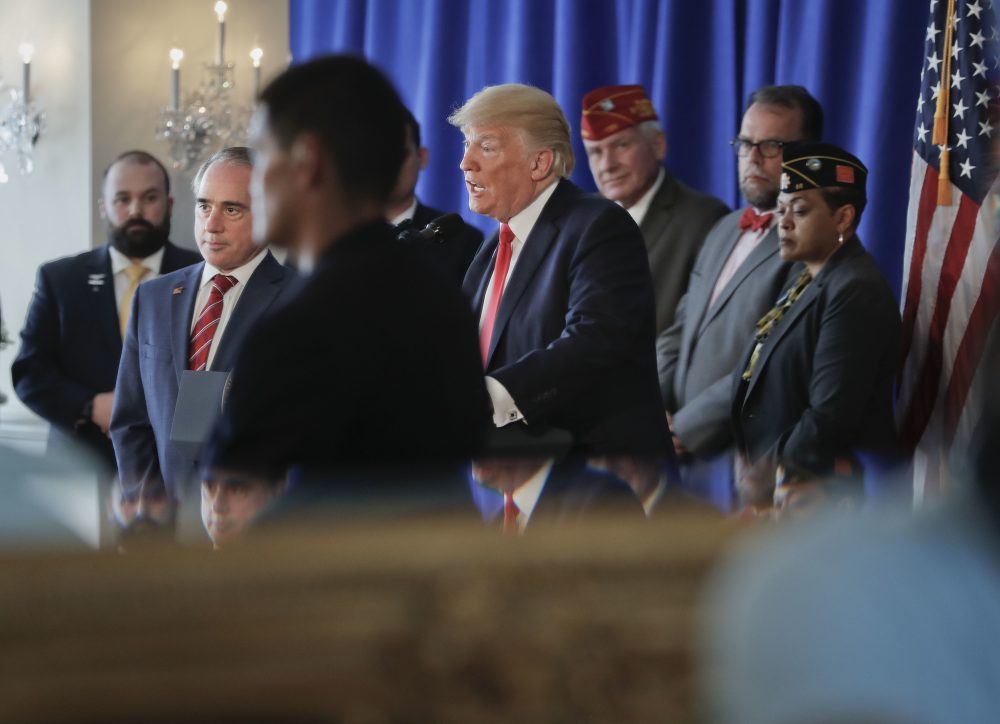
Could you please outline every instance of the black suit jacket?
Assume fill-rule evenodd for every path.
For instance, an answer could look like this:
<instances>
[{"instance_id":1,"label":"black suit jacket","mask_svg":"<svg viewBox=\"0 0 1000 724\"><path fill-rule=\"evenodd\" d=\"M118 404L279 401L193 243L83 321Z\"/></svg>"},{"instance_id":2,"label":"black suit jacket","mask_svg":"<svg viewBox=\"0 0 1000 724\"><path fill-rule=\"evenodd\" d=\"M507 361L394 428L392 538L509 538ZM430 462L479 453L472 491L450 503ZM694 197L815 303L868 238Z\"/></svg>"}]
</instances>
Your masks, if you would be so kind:
<instances>
[{"instance_id":1,"label":"black suit jacket","mask_svg":"<svg viewBox=\"0 0 1000 724\"><path fill-rule=\"evenodd\" d=\"M568 180L561 180L526 240L502 295L485 369L507 389L530 427L556 427L573 434L576 450L587 453L668 453L666 422L659 400L654 343L654 308L652 284L646 252L639 229L623 208L597 195L585 194ZM466 276L464 288L478 317L494 265L498 239L496 234L481 247Z\"/></svg>"},{"instance_id":2,"label":"black suit jacket","mask_svg":"<svg viewBox=\"0 0 1000 724\"><path fill-rule=\"evenodd\" d=\"M890 455L897 449L893 410L893 380L898 362L901 328L899 312L891 290L871 256L863 248L856 236L845 242L779 322L763 345L752 379L744 384L740 378L754 345L749 344L733 377L733 424L739 449L754 463L764 456L822 475L832 470L835 458L853 458L858 451Z\"/></svg>"},{"instance_id":3,"label":"black suit jacket","mask_svg":"<svg viewBox=\"0 0 1000 724\"><path fill-rule=\"evenodd\" d=\"M419 253L395 241L394 228L380 220L361 226L337 241L320 258L300 292L278 311L259 323L249 334L232 375L232 384L209 458L215 466L279 474L292 466L321 475L326 471L380 463L396 465L470 456L480 449L488 407L474 323L459 290L441 284Z\"/></svg>"},{"instance_id":4,"label":"black suit jacket","mask_svg":"<svg viewBox=\"0 0 1000 724\"><path fill-rule=\"evenodd\" d=\"M687 289L689 276L708 233L715 223L729 212L729 208L717 198L697 191L681 182L666 171L664 181L652 199L640 226L646 247L654 285L656 309L656 331L658 336L673 323L678 302Z\"/></svg>"},{"instance_id":5,"label":"black suit jacket","mask_svg":"<svg viewBox=\"0 0 1000 724\"><path fill-rule=\"evenodd\" d=\"M120 477L124 486L146 485L162 480L170 491L177 491L195 472L196 460L170 442L170 435L182 374L188 367L189 344L193 317L200 312L195 306L204 268L203 262L160 277L140 286L135 296L117 379L116 396L110 431L118 461ZM268 312L279 307L294 293L300 280L294 271L278 263L268 251L249 278L221 336L217 334L213 342L216 347L211 368L213 372L232 371L238 357L243 340L256 322Z\"/></svg>"},{"instance_id":6,"label":"black suit jacket","mask_svg":"<svg viewBox=\"0 0 1000 724\"><path fill-rule=\"evenodd\" d=\"M49 262L39 267L34 292L21 335L22 344L11 370L14 389L26 406L51 424L50 445L56 442L61 434L68 433L92 447L113 470L114 455L110 439L91 423L77 425L85 403L97 394L114 390L122 346L109 250L105 245L78 255ZM167 273L200 261L200 255L193 251L181 249L168 242L165 247L160 273Z\"/></svg>"},{"instance_id":7,"label":"black suit jacket","mask_svg":"<svg viewBox=\"0 0 1000 724\"><path fill-rule=\"evenodd\" d=\"M471 225L464 224L462 232L439 242L430 242L417 247L431 265L438 269L440 273L461 286L468 268L483 240L483 233ZM421 230L428 224L446 213L418 203L412 222L412 229Z\"/></svg>"}]
</instances>

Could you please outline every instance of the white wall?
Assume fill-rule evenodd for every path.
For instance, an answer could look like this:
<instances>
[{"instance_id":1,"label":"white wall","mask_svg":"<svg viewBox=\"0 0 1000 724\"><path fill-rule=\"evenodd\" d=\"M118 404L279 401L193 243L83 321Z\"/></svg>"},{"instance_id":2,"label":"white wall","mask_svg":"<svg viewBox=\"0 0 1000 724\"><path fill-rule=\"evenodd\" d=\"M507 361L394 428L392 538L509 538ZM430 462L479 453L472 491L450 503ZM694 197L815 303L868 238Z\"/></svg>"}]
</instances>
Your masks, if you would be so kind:
<instances>
[{"instance_id":1,"label":"white wall","mask_svg":"<svg viewBox=\"0 0 1000 724\"><path fill-rule=\"evenodd\" d=\"M214 59L216 23L212 0L0 0L0 74L20 83L20 60L16 50L22 40L31 40L36 47L32 71L32 96L46 110L47 126L36 149L34 175L22 178L12 174L10 182L0 186L0 299L8 333L17 340L31 294L35 272L39 264L60 256L77 253L104 242L104 224L96 210L102 170L118 153L129 148L143 148L166 161L167 147L153 137L158 111L167 105L170 83L168 50L176 45L185 51L182 75L184 86L200 80L201 63ZM249 50L257 43L264 49L263 70L264 82L288 64L288 0L230 0L227 16L227 59L237 63L237 91L249 102L250 70ZM15 344L0 352L0 391L8 396L8 404L0 408L0 432L23 426L45 430L17 400L11 389L9 368L18 349ZM172 173L175 200L172 236L177 243L192 248L193 201L190 187L191 173Z\"/></svg>"},{"instance_id":2,"label":"white wall","mask_svg":"<svg viewBox=\"0 0 1000 724\"><path fill-rule=\"evenodd\" d=\"M32 98L44 109L48 122L36 148L34 174L26 177L17 176L15 159L7 156L3 160L11 179L0 187L0 297L3 315L9 334L17 340L32 290L36 268L44 261L83 250L89 246L93 200L91 184L91 145L90 4L81 0L0 0L0 74L19 86L21 61L16 50L23 39L31 41L36 48L32 68ZM11 389L9 369L19 345L15 344L0 352L0 389L10 400L0 411L0 423L34 418L17 401Z\"/></svg>"}]
</instances>

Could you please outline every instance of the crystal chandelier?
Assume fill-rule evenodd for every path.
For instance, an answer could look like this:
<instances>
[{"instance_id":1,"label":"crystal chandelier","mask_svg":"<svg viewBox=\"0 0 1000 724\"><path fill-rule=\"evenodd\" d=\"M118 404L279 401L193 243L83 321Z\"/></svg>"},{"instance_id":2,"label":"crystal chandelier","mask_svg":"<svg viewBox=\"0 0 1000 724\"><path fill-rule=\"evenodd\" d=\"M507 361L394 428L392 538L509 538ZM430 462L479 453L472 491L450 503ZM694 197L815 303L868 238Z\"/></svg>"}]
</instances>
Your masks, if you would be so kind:
<instances>
[{"instance_id":1,"label":"crystal chandelier","mask_svg":"<svg viewBox=\"0 0 1000 724\"><path fill-rule=\"evenodd\" d=\"M32 155L34 146L43 130L44 114L30 101L30 68L34 47L29 43L22 43L19 49L22 60L22 85L20 90L6 84L0 78L0 184L10 181L2 158L12 153L16 158L16 165L20 174L25 175L32 173L34 166Z\"/></svg>"},{"instance_id":2,"label":"crystal chandelier","mask_svg":"<svg viewBox=\"0 0 1000 724\"><path fill-rule=\"evenodd\" d=\"M183 51L176 47L170 51L172 72L171 101L169 107L160 112L156 136L168 144L170 160L174 168L183 170L195 167L213 152L223 147L245 143L252 107L248 104L240 104L235 97L234 63L225 61L225 15L228 5L220 0L214 7L218 22L218 38L215 62L205 63L202 82L196 90L182 98L180 91L180 64L184 56ZM259 89L261 48L254 48L250 55L253 62L254 97Z\"/></svg>"}]
</instances>

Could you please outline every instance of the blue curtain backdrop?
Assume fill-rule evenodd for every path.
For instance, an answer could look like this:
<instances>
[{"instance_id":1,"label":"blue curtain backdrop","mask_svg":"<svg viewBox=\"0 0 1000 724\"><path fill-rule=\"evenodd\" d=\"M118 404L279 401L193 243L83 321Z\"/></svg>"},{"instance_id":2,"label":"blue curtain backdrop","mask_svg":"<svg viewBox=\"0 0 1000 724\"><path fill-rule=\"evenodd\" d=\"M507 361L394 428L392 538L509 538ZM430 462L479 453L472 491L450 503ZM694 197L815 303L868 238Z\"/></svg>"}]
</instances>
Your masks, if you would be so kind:
<instances>
[{"instance_id":1,"label":"blue curtain backdrop","mask_svg":"<svg viewBox=\"0 0 1000 724\"><path fill-rule=\"evenodd\" d=\"M899 296L914 119L929 4L920 0L290 0L291 49L295 63L330 51L363 54L391 77L421 125L425 144L430 148L430 162L417 187L421 199L442 209L461 210L467 219L490 232L496 225L469 212L458 164L461 156L461 134L446 123L447 114L483 86L508 82L527 82L551 92L562 106L574 131L577 159L573 180L586 189L595 189L578 135L581 96L600 85L638 83L646 87L666 129L669 167L681 179L724 200L734 208L740 206L735 159L728 143L737 133L746 96L760 84L794 83L806 86L825 107L825 138L854 152L869 166L869 205L859 233Z\"/></svg>"}]
</instances>

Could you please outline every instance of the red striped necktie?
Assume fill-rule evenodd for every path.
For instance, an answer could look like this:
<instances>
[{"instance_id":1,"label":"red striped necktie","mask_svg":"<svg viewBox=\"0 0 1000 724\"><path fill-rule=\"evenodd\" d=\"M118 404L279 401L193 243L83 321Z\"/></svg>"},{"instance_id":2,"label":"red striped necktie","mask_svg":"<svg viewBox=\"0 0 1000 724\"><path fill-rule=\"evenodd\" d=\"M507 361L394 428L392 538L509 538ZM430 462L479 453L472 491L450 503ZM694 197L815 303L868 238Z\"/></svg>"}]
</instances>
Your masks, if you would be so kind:
<instances>
[{"instance_id":1,"label":"red striped necktie","mask_svg":"<svg viewBox=\"0 0 1000 724\"><path fill-rule=\"evenodd\" d=\"M512 242L515 237L513 232L507 224L501 224L499 235L499 240L493 276L493 284L486 306L480 333L480 345L484 366L486 365L497 313L509 269L512 253Z\"/></svg>"},{"instance_id":2,"label":"red striped necktie","mask_svg":"<svg viewBox=\"0 0 1000 724\"><path fill-rule=\"evenodd\" d=\"M189 369L196 371L204 371L206 367L211 346L221 317L223 306L223 296L239 282L235 277L221 274L217 274L211 278L211 288L207 301L198 318L192 331L189 349Z\"/></svg>"},{"instance_id":3,"label":"red striped necktie","mask_svg":"<svg viewBox=\"0 0 1000 724\"><path fill-rule=\"evenodd\" d=\"M513 498L512 492L504 492L504 504L503 533L506 535L516 535L519 531L517 520L520 511Z\"/></svg>"}]
</instances>

